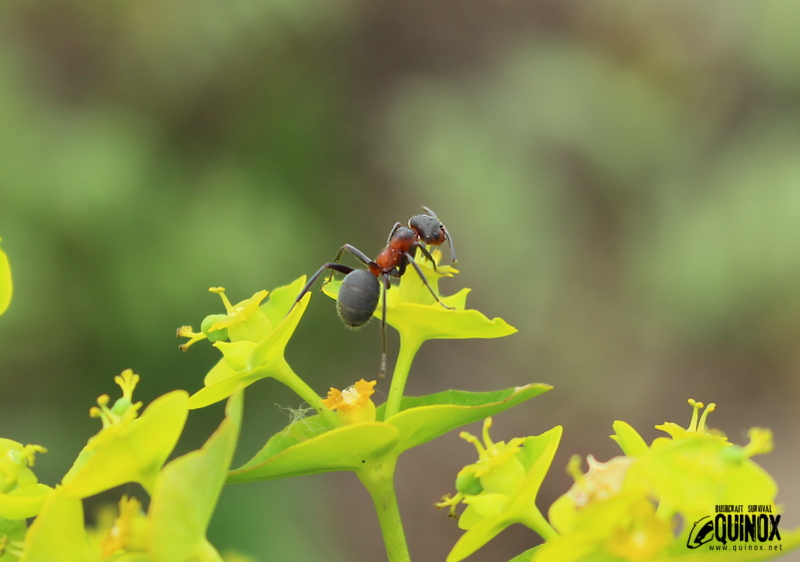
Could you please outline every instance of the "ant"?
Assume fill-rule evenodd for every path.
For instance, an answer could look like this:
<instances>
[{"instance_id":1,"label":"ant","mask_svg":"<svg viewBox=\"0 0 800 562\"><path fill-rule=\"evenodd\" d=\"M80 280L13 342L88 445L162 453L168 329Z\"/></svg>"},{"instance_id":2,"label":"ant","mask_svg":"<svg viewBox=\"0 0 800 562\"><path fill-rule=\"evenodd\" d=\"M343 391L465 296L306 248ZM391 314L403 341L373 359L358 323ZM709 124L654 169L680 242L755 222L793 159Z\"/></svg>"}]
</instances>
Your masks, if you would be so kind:
<instances>
[{"instance_id":1,"label":"ant","mask_svg":"<svg viewBox=\"0 0 800 562\"><path fill-rule=\"evenodd\" d=\"M449 241L452 263L457 262L452 240L448 231L432 210L423 206L425 214L412 216L406 228L399 222L395 223L388 237L386 246L373 261L362 252L350 244L342 245L333 262L325 263L310 278L297 297L295 303L301 299L325 270L331 270L330 281L334 271L345 274L337 298L337 311L342 321L349 327L356 328L365 324L375 313L383 285L384 294L381 321L382 341L382 354L380 376L384 376L386 369L386 291L390 286L390 278L401 278L410 262L436 301L447 309L453 309L441 301L432 288L413 256L416 249L420 250L424 256L436 266L427 246L440 246L445 240ZM368 269L357 269L338 262L346 250L365 265Z\"/></svg>"}]
</instances>

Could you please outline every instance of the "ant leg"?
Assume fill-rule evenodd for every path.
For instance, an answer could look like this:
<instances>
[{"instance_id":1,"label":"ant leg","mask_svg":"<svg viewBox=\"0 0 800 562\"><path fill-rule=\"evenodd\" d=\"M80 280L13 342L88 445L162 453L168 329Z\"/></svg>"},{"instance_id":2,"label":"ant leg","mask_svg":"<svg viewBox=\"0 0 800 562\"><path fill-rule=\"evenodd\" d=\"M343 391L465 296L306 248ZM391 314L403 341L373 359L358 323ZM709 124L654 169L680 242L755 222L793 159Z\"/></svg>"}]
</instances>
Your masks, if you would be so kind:
<instances>
[{"instance_id":1,"label":"ant leg","mask_svg":"<svg viewBox=\"0 0 800 562\"><path fill-rule=\"evenodd\" d=\"M384 378L386 373L387 353L386 322L387 304L386 302L387 298L387 293L390 283L388 275L384 274L382 277L383 293L382 313L381 322L382 344L381 370L380 368L379 377Z\"/></svg>"},{"instance_id":2,"label":"ant leg","mask_svg":"<svg viewBox=\"0 0 800 562\"><path fill-rule=\"evenodd\" d=\"M387 240L386 246L388 247L390 245L392 238L396 232L403 225L399 222L396 222L391 231Z\"/></svg>"},{"instance_id":3,"label":"ant leg","mask_svg":"<svg viewBox=\"0 0 800 562\"><path fill-rule=\"evenodd\" d=\"M338 264L344 252L347 251L356 258L367 266L371 261L365 254L358 249L353 246L349 244L346 244L341 247L336 256L333 262Z\"/></svg>"},{"instance_id":4,"label":"ant leg","mask_svg":"<svg viewBox=\"0 0 800 562\"><path fill-rule=\"evenodd\" d=\"M331 269L331 276L335 270L336 271L346 275L355 269L343 264L333 262L331 263L327 263L322 266L312 275L295 300L295 304L300 301L303 296L308 292L313 284L326 269Z\"/></svg>"},{"instance_id":5,"label":"ant leg","mask_svg":"<svg viewBox=\"0 0 800 562\"><path fill-rule=\"evenodd\" d=\"M419 266L410 254L406 251L405 256L408 261L415 269L417 273L436 301L446 309L453 310L453 307L450 306L443 303L433 290L428 281L426 277Z\"/></svg>"},{"instance_id":6,"label":"ant leg","mask_svg":"<svg viewBox=\"0 0 800 562\"><path fill-rule=\"evenodd\" d=\"M363 263L368 266L370 265L371 261L365 254L358 249L353 246L349 244L344 244L339 250L333 262L331 263L339 263L344 252L347 251L356 258ZM333 272L331 274L328 278L327 282L330 282L332 278Z\"/></svg>"},{"instance_id":7,"label":"ant leg","mask_svg":"<svg viewBox=\"0 0 800 562\"><path fill-rule=\"evenodd\" d=\"M455 265L457 262L456 254L454 248L452 238L444 225L442 225L442 229L448 241L450 249L451 257L451 262Z\"/></svg>"},{"instance_id":8,"label":"ant leg","mask_svg":"<svg viewBox=\"0 0 800 562\"><path fill-rule=\"evenodd\" d=\"M438 269L435 261L427 248L422 244L416 241L412 247L413 248L419 248L420 250L427 259L429 261L432 263L434 271Z\"/></svg>"}]
</instances>

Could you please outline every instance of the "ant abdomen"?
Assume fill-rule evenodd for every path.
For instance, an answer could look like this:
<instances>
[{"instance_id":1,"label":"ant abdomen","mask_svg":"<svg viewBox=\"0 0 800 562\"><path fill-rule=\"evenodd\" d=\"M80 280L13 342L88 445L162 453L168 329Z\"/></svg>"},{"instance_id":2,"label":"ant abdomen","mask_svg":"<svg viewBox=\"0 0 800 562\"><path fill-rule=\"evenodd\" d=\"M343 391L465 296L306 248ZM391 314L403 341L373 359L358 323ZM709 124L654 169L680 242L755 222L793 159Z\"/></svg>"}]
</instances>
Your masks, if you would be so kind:
<instances>
[{"instance_id":1,"label":"ant abdomen","mask_svg":"<svg viewBox=\"0 0 800 562\"><path fill-rule=\"evenodd\" d=\"M337 302L337 309L340 317L347 326L354 328L360 327L369 321L376 309L380 294L380 283L377 277L368 270L356 269L345 276L340 287Z\"/></svg>"}]
</instances>

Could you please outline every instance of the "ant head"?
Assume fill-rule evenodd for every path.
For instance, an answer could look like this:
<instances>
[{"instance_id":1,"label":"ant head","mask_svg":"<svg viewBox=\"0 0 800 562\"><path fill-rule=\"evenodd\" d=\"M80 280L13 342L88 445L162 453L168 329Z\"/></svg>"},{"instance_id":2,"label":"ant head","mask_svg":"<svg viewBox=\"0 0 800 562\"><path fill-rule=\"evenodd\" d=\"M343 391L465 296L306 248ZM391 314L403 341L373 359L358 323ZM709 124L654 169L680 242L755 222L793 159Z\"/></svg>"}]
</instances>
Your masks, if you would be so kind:
<instances>
[{"instance_id":1,"label":"ant head","mask_svg":"<svg viewBox=\"0 0 800 562\"><path fill-rule=\"evenodd\" d=\"M447 237L443 225L437 218L427 215L416 215L409 220L409 226L426 245L441 245Z\"/></svg>"}]
</instances>

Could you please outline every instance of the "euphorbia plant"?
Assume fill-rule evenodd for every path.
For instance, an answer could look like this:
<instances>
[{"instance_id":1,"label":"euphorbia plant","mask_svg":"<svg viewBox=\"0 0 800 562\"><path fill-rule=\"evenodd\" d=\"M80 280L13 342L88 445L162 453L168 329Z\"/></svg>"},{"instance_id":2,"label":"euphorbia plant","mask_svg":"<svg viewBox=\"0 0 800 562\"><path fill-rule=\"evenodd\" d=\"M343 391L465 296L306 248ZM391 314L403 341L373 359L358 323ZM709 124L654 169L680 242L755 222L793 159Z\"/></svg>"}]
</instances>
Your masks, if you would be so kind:
<instances>
[{"instance_id":1,"label":"euphorbia plant","mask_svg":"<svg viewBox=\"0 0 800 562\"><path fill-rule=\"evenodd\" d=\"M320 395L288 364L284 353L312 297L308 293L297 301L305 276L270 292L263 290L233 305L220 287L210 289L222 299L224 310L207 315L196 333L191 327L180 328L177 335L188 338L182 349L206 339L222 353L194 395L177 389L154 400L145 408L132 397L140 378L129 369L115 378L122 395L113 402L103 393L90 412L103 426L88 442L59 484L52 487L39 482L31 468L45 448L0 438L0 562L239 562L251 560L236 554L221 556L205 535L223 485L341 470L353 472L372 496L390 562L408 561L409 555L394 487L394 476L400 454L468 423L485 419L481 439L465 432L460 435L475 447L479 459L457 473L454 495L438 502L457 518L460 504L466 505L458 524L466 531L448 556L448 562L463 560L514 523L527 525L546 541L513 560L529 562L583 560L605 562L714 559L717 553L699 548L721 532L706 521L708 511L719 505L756 505L773 516L770 541L787 551L800 544L800 531L779 530L780 506L775 504L777 485L750 457L772 450L772 438L767 429L751 430L749 445L738 447L705 425L709 408L700 416L701 404L691 401L695 413L687 429L669 423L658 427L670 435L648 445L627 423L615 422L613 435L625 454L602 464L589 455L589 471L583 474L577 456L568 465L576 483L546 511L540 511L536 500L561 438L561 426L534 436L497 441L490 437L491 417L550 389L545 383L489 392L446 390L418 398L404 395L417 351L428 340L504 337L517 331L503 320L466 308L467 288L447 296L439 294L439 280L458 271L420 258L418 263L431 289L412 267L385 294L386 323L400 334L400 346L385 404L374 403L376 380L356 375L352 386ZM242 418L242 401L247 387L261 379L275 380L291 388L315 413L264 438L265 445L243 466L230 470ZM227 399L226 417L202 449L168 461L190 411ZM130 482L141 484L143 498L121 496L117 515L93 528L85 527L82 499ZM13 290L7 256L0 250L0 315L8 306ZM763 560L776 552L726 552L724 560ZM322 289L335 299L341 282L331 281ZM744 519L731 519L747 533Z\"/></svg>"},{"instance_id":2,"label":"euphorbia plant","mask_svg":"<svg viewBox=\"0 0 800 562\"><path fill-rule=\"evenodd\" d=\"M438 278L456 273L451 267L422 265L431 287L449 309L436 302L415 271L409 269L399 284L386 291L387 323L400 333L401 347L392 378L387 402L377 408L371 399L373 383L362 379L343 391L332 388L326 400L310 394L285 361L283 354L287 339L273 336L285 325L291 325L283 333L293 331L308 302L308 294L295 305L294 298L305 283L304 277L274 291L260 313L245 301L236 306L226 305L229 317L236 316L243 339L228 330L227 338L219 337L226 320L218 316L204 322L206 328L201 334L183 327L179 334L190 337L191 343L207 337L225 356L206 377L206 386L192 397L191 401L204 406L207 395L222 398L235 381L248 384L260 378L272 377L293 389L317 411L316 415L304 419L302 424L293 424L267 440L266 444L248 463L230 473L228 482L245 482L340 470L353 471L372 496L383 533L389 559L395 561L410 560L394 490L394 474L398 458L406 450L429 441L455 428L504 410L548 390L549 385L532 385L494 392L478 393L447 391L423 397L404 397L403 393L417 349L427 340L445 338L493 338L513 334L516 330L501 319L489 319L478 311L465 309L466 290L450 296L438 295ZM335 281L325 286L326 292L335 298L340 284ZM235 360L230 360L232 346L238 346ZM264 319L271 315L274 319L266 330ZM267 359L280 356L280 361Z\"/></svg>"},{"instance_id":3,"label":"euphorbia plant","mask_svg":"<svg viewBox=\"0 0 800 562\"><path fill-rule=\"evenodd\" d=\"M92 437L60 485L50 493L24 540L8 552L18 552L20 562L84 562L109 560L166 562L179 560L203 562L222 562L222 558L206 539L205 534L234 452L241 422L242 392L235 393L229 400L226 419L203 448L164 464L175 443L186 419L188 395L182 391L175 391L155 400L141 416L136 413L141 405L130 400L139 377L127 370L117 380L124 394L110 409L105 395L98 400L101 412L93 408L93 416L102 418L104 426L96 436ZM93 545L85 528L81 499L129 482L139 482L150 496L150 506L146 513L137 499L122 496L119 516L98 544Z\"/></svg>"},{"instance_id":4,"label":"euphorbia plant","mask_svg":"<svg viewBox=\"0 0 800 562\"><path fill-rule=\"evenodd\" d=\"M772 559L800 546L800 529L779 534L780 509L775 503L777 487L773 479L750 458L773 450L771 431L757 427L749 431L750 443L744 446L732 445L721 432L706 427L706 416L716 405L710 404L701 417L697 415L703 404L689 399L694 414L687 429L671 422L656 426L671 436L658 438L649 446L627 422L615 421L613 438L625 454L602 463L588 455L589 472L581 472L579 456L571 458L568 468L576 483L550 506L547 521L535 505L536 491L558 445L560 426L538 436L493 443L488 435L489 419L484 426L483 444L470 434L461 435L478 447L479 461L462 469L456 480L457 495L445 497L439 507L449 506L453 516L459 502L467 505L458 525L467 530L448 556L447 562L458 562L478 550L509 524L520 523L536 531L546 542L516 557L514 562L636 562L670 560L686 562L712 560L724 549L725 560L743 561ZM730 532L728 519L716 527L716 517L723 507L740 513L735 534ZM748 523L770 522L769 532L758 531L752 540L744 534ZM696 522L705 524L705 535L701 535ZM723 549L712 543L712 538L722 542ZM751 512L750 520L744 519L745 511Z\"/></svg>"}]
</instances>

